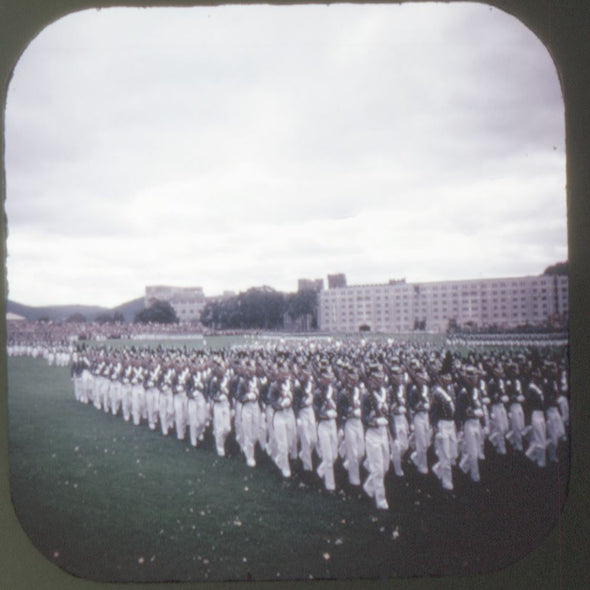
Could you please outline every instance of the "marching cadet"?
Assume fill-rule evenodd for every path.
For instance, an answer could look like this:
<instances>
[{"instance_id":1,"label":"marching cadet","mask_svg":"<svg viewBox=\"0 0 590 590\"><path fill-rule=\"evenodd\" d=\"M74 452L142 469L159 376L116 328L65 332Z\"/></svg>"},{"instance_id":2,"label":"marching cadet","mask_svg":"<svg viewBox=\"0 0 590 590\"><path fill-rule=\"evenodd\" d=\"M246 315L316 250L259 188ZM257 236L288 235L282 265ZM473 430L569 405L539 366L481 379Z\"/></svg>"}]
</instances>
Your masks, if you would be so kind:
<instances>
[{"instance_id":1,"label":"marching cadet","mask_svg":"<svg viewBox=\"0 0 590 590\"><path fill-rule=\"evenodd\" d=\"M274 414L273 399L277 399L279 396L278 388L280 388L278 373L279 373L277 364L271 364L268 370L268 383L263 390L263 395L260 396L264 406L265 418L266 445L265 446L267 454L273 461L276 454L276 441L273 429L273 422Z\"/></svg>"},{"instance_id":2,"label":"marching cadet","mask_svg":"<svg viewBox=\"0 0 590 590\"><path fill-rule=\"evenodd\" d=\"M491 408L489 416L489 433L488 438L498 454L506 455L506 446L505 442L509 429L508 417L505 405L509 402L509 398L506 393L503 368L501 364L497 363L490 368L491 376L487 383L487 392L490 399Z\"/></svg>"},{"instance_id":3,"label":"marching cadet","mask_svg":"<svg viewBox=\"0 0 590 590\"><path fill-rule=\"evenodd\" d=\"M299 452L299 456L302 462L304 471L313 471L313 452L317 445L317 425L313 406L314 396L314 381L309 367L300 367L298 377L294 385L294 407L296 414L297 433L300 447Z\"/></svg>"},{"instance_id":4,"label":"marching cadet","mask_svg":"<svg viewBox=\"0 0 590 590\"><path fill-rule=\"evenodd\" d=\"M349 364L344 364L343 369L343 386L338 395L338 426L343 430L344 456L343 466L347 470L349 483L354 486L360 486L360 468L361 462L365 455L365 435L362 420L362 406L361 391L358 386L359 382L359 372Z\"/></svg>"},{"instance_id":5,"label":"marching cadet","mask_svg":"<svg viewBox=\"0 0 590 590\"><path fill-rule=\"evenodd\" d=\"M435 385L432 389L432 399L430 409L430 420L436 431L434 439L434 446L438 461L433 465L432 470L441 481L443 489L453 491L452 468L456 463L458 454L456 428L454 420L455 414L455 402L454 398L452 368L448 354L439 371L434 373Z\"/></svg>"},{"instance_id":6,"label":"marching cadet","mask_svg":"<svg viewBox=\"0 0 590 590\"><path fill-rule=\"evenodd\" d=\"M85 367L85 363L82 356L74 353L70 370L70 375L73 383L75 399L80 402L82 401L82 389L83 385L82 378L82 374Z\"/></svg>"},{"instance_id":7,"label":"marching cadet","mask_svg":"<svg viewBox=\"0 0 590 590\"><path fill-rule=\"evenodd\" d=\"M159 390L163 376L161 363L156 360L153 360L148 370L146 385L147 386L145 394L148 425L150 430L155 430L158 422L158 404L160 395Z\"/></svg>"},{"instance_id":8,"label":"marching cadet","mask_svg":"<svg viewBox=\"0 0 590 590\"><path fill-rule=\"evenodd\" d=\"M211 400L213 405L213 432L218 456L224 457L226 453L225 447L227 438L231 430L230 401L230 393L229 389L231 376L230 371L223 371L223 365L219 364L215 365L211 379L209 383L209 391L208 396Z\"/></svg>"},{"instance_id":9,"label":"marching cadet","mask_svg":"<svg viewBox=\"0 0 590 590\"><path fill-rule=\"evenodd\" d=\"M485 438L490 432L490 411L489 407L491 402L487 388L487 382L485 378L486 372L483 367L483 363L480 362L476 367L478 374L478 378L477 385L479 389L482 404L483 418L481 422L483 435L480 442L480 458L484 460L484 454Z\"/></svg>"},{"instance_id":10,"label":"marching cadet","mask_svg":"<svg viewBox=\"0 0 590 590\"><path fill-rule=\"evenodd\" d=\"M110 411L110 400L111 396L110 392L111 386L111 374L113 367L112 358L107 357L105 366L102 372L100 379L99 388L100 404L104 412L107 413Z\"/></svg>"},{"instance_id":11,"label":"marching cadet","mask_svg":"<svg viewBox=\"0 0 590 590\"><path fill-rule=\"evenodd\" d=\"M198 443L204 439L204 433L209 421L209 407L206 395L206 384L207 374L203 365L193 367L189 379L193 380L190 388L190 393L187 405L188 409L188 416L190 439L192 447L197 447Z\"/></svg>"},{"instance_id":12,"label":"marching cadet","mask_svg":"<svg viewBox=\"0 0 590 590\"><path fill-rule=\"evenodd\" d=\"M101 354L101 360L94 365L92 387L92 401L95 408L100 410L102 406L102 390L107 381L105 376L103 375L103 371L107 368L107 364Z\"/></svg>"},{"instance_id":13,"label":"marching cadet","mask_svg":"<svg viewBox=\"0 0 590 590\"><path fill-rule=\"evenodd\" d=\"M552 361L546 361L544 367L544 376L543 383L545 394L545 406L546 428L548 440L547 451L550 462L557 462L557 452L559 441L565 438L565 428L561 414L559 410L559 398L560 394L559 387L558 369L556 363Z\"/></svg>"},{"instance_id":14,"label":"marching cadet","mask_svg":"<svg viewBox=\"0 0 590 590\"><path fill-rule=\"evenodd\" d=\"M390 457L388 425L388 392L383 385L384 376L378 363L369 366L367 381L368 395L364 398L363 409L363 420L365 427L365 439L366 459L364 463L369 474L363 485L363 489L368 496L375 499L376 507L380 509L388 509L388 503L386 498L384 478L388 470Z\"/></svg>"},{"instance_id":15,"label":"marching cadet","mask_svg":"<svg viewBox=\"0 0 590 590\"><path fill-rule=\"evenodd\" d=\"M175 386L176 376L174 366L172 362L168 361L165 366L160 392L158 406L161 431L164 436L167 436L169 431L173 424L174 416L174 394L173 390Z\"/></svg>"},{"instance_id":16,"label":"marching cadet","mask_svg":"<svg viewBox=\"0 0 590 590\"><path fill-rule=\"evenodd\" d=\"M545 394L543 390L542 370L536 365L532 370L530 376L530 382L527 391L526 402L530 415L530 424L531 428L529 445L526 451L526 456L540 467L546 467L546 459L547 437L545 417Z\"/></svg>"},{"instance_id":17,"label":"marching cadet","mask_svg":"<svg viewBox=\"0 0 590 590\"><path fill-rule=\"evenodd\" d=\"M314 393L314 407L318 429L318 443L315 449L320 459L316 472L323 481L326 491L335 491L334 464L338 456L338 438L336 422L337 413L336 394L333 384L335 377L327 360L323 360L319 368L319 375Z\"/></svg>"},{"instance_id":18,"label":"marching cadet","mask_svg":"<svg viewBox=\"0 0 590 590\"><path fill-rule=\"evenodd\" d=\"M569 426L569 421L570 417L568 395L569 392L568 375L564 362L563 361L559 369L559 395L557 400L560 412L565 427Z\"/></svg>"},{"instance_id":19,"label":"marching cadet","mask_svg":"<svg viewBox=\"0 0 590 590\"><path fill-rule=\"evenodd\" d=\"M122 384L121 380L124 366L119 358L112 368L110 375L110 410L112 415L116 416L119 412L121 405L122 389Z\"/></svg>"},{"instance_id":20,"label":"marching cadet","mask_svg":"<svg viewBox=\"0 0 590 590\"><path fill-rule=\"evenodd\" d=\"M92 383L91 362L87 354L83 354L81 360L81 376L80 401L85 404L89 403L91 394L92 387Z\"/></svg>"},{"instance_id":21,"label":"marching cadet","mask_svg":"<svg viewBox=\"0 0 590 590\"><path fill-rule=\"evenodd\" d=\"M184 440L188 422L188 398L186 390L190 375L190 371L188 367L177 366L177 372L178 376L176 381L176 385L174 389L174 422L177 438L179 440Z\"/></svg>"},{"instance_id":22,"label":"marching cadet","mask_svg":"<svg viewBox=\"0 0 590 590\"><path fill-rule=\"evenodd\" d=\"M244 372L244 387L240 391L239 405L235 411L240 413L239 422L241 425L241 447L246 459L248 467L256 467L255 454L255 445L258 440L259 428L259 418L260 414L259 399L260 393L258 379L256 375L256 366L254 360L250 364L246 365Z\"/></svg>"},{"instance_id":23,"label":"marching cadet","mask_svg":"<svg viewBox=\"0 0 590 590\"><path fill-rule=\"evenodd\" d=\"M290 459L297 459L297 435L295 417L293 410L293 384L287 367L282 362L278 365L274 381L270 386L269 395L272 408L272 428L271 457L281 472L284 478L291 478L291 473Z\"/></svg>"},{"instance_id":24,"label":"marching cadet","mask_svg":"<svg viewBox=\"0 0 590 590\"><path fill-rule=\"evenodd\" d=\"M459 466L464 473L469 473L473 482L480 482L479 461L481 457L481 450L483 435L481 421L483 417L481 394L478 385L478 371L472 364L463 368L461 376L464 384L457 397L457 405L456 412L458 421L462 424L462 436L461 455Z\"/></svg>"},{"instance_id":25,"label":"marching cadet","mask_svg":"<svg viewBox=\"0 0 590 590\"><path fill-rule=\"evenodd\" d=\"M402 464L402 460L409 448L409 444L410 430L407 418L407 401L405 379L405 372L397 360L389 369L389 373L391 385L391 399L389 421L391 458L395 473L399 478L404 476Z\"/></svg>"},{"instance_id":26,"label":"marching cadet","mask_svg":"<svg viewBox=\"0 0 590 590\"><path fill-rule=\"evenodd\" d=\"M519 368L517 364L513 362L509 362L506 367L507 378L505 383L506 387L506 391L509 401L509 409L508 413L509 425L509 430L506 435L506 438L509 442L514 450L521 452L523 451L523 438L525 430L525 420L523 406L525 400L519 375Z\"/></svg>"},{"instance_id":27,"label":"marching cadet","mask_svg":"<svg viewBox=\"0 0 590 590\"><path fill-rule=\"evenodd\" d=\"M134 425L140 425L143 411L145 392L143 383L144 377L144 371L140 361L135 361L132 367L131 390L131 412Z\"/></svg>"},{"instance_id":28,"label":"marching cadet","mask_svg":"<svg viewBox=\"0 0 590 590\"><path fill-rule=\"evenodd\" d=\"M256 374L258 378L259 396L258 395L259 410L258 433L258 442L261 449L269 455L270 455L270 449L268 439L267 409L269 405L269 395L270 381L263 360L260 360L257 364Z\"/></svg>"},{"instance_id":29,"label":"marching cadet","mask_svg":"<svg viewBox=\"0 0 590 590\"><path fill-rule=\"evenodd\" d=\"M133 377L133 367L130 360L128 360L123 373L121 389L121 409L123 417L126 422L130 421L131 417L132 401L131 395L132 385L131 381Z\"/></svg>"},{"instance_id":30,"label":"marching cadet","mask_svg":"<svg viewBox=\"0 0 590 590\"><path fill-rule=\"evenodd\" d=\"M424 474L428 473L427 453L431 443L431 433L429 417L428 413L430 404L429 397L428 375L425 370L417 359L413 359L407 368L411 381L408 394L410 407L412 413L413 433L413 437L415 449L411 454L410 458L416 466L419 473Z\"/></svg>"},{"instance_id":31,"label":"marching cadet","mask_svg":"<svg viewBox=\"0 0 590 590\"><path fill-rule=\"evenodd\" d=\"M229 383L230 414L233 419L233 424L234 438L241 449L243 444L241 426L241 398L245 391L246 387L245 378L245 370L241 360L231 364L231 373Z\"/></svg>"}]
</instances>

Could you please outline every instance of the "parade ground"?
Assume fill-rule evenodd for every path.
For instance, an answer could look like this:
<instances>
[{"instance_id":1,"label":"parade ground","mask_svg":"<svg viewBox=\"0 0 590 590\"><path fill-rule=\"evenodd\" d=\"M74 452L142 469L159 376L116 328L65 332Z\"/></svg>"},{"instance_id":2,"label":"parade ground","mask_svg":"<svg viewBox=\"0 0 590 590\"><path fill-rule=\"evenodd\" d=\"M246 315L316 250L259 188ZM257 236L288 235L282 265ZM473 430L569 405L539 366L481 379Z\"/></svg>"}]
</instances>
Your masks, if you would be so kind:
<instances>
[{"instance_id":1,"label":"parade ground","mask_svg":"<svg viewBox=\"0 0 590 590\"><path fill-rule=\"evenodd\" d=\"M349 487L343 467L336 468L336 493L326 492L316 474L304 474L295 460L291 479L285 481L271 460L259 452L255 469L247 466L234 440L228 441L228 456L218 458L210 432L197 449L170 433L167 437L143 424L138 426L75 400L69 367L50 367L43 358L8 358L10 483L14 509L23 528L38 551L68 573L96 581L178 581L352 579L478 574L499 570L522 559L541 546L549 533L559 525L560 513L567 494L569 450L566 444L559 448L559 462L540 469L520 452L499 456L486 446L486 460L481 462L481 482L475 483L457 469L454 476L455 490L444 491L434 474L420 475L408 465L403 478L397 478L390 469L386 481L389 510L377 510L371 500Z\"/></svg>"}]
</instances>

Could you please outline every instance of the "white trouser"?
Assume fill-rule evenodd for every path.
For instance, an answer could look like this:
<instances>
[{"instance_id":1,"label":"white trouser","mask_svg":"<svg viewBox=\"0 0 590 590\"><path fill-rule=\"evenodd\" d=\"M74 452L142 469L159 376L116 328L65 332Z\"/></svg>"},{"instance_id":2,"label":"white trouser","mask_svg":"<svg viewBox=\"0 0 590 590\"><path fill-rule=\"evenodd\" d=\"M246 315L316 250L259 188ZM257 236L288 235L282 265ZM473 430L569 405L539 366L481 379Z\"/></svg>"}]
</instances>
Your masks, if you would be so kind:
<instances>
[{"instance_id":1,"label":"white trouser","mask_svg":"<svg viewBox=\"0 0 590 590\"><path fill-rule=\"evenodd\" d=\"M429 418L427 412L417 412L414 416L413 420L414 428L415 451L411 454L411 458L420 473L424 474L428 474L427 454L428 448L430 445L430 427Z\"/></svg>"},{"instance_id":2,"label":"white trouser","mask_svg":"<svg viewBox=\"0 0 590 590\"><path fill-rule=\"evenodd\" d=\"M259 427L259 415L260 413L258 404L255 400L240 404L240 411L241 415L240 419L242 435L242 442L241 446L246 458L247 465L251 467L255 467L255 445L258 439Z\"/></svg>"},{"instance_id":3,"label":"white trouser","mask_svg":"<svg viewBox=\"0 0 590 590\"><path fill-rule=\"evenodd\" d=\"M259 405L260 411L259 409L258 440L261 449L269 454L270 454L268 446L267 416L267 411L266 407L260 407Z\"/></svg>"},{"instance_id":4,"label":"white trouser","mask_svg":"<svg viewBox=\"0 0 590 590\"><path fill-rule=\"evenodd\" d=\"M312 454L317 444L317 428L314 409L311 406L300 409L297 419L297 424L298 436L300 443L300 457L302 461L304 470L309 471L313 470Z\"/></svg>"},{"instance_id":5,"label":"white trouser","mask_svg":"<svg viewBox=\"0 0 590 590\"><path fill-rule=\"evenodd\" d=\"M110 393L111 403L110 410L112 415L114 416L118 415L121 407L122 387L122 382L116 380L111 383L111 389Z\"/></svg>"},{"instance_id":6,"label":"white trouser","mask_svg":"<svg viewBox=\"0 0 590 590\"><path fill-rule=\"evenodd\" d=\"M188 407L187 409L188 399L185 393L177 393L174 397L174 419L176 434L178 440L184 440L185 436L188 419Z\"/></svg>"},{"instance_id":7,"label":"white trouser","mask_svg":"<svg viewBox=\"0 0 590 590\"><path fill-rule=\"evenodd\" d=\"M564 395L560 395L557 399L557 401L563 422L566 427L569 423L570 418L569 403L567 397Z\"/></svg>"},{"instance_id":8,"label":"white trouser","mask_svg":"<svg viewBox=\"0 0 590 590\"><path fill-rule=\"evenodd\" d=\"M234 408L234 432L236 441L243 451L242 421L242 403L236 400Z\"/></svg>"},{"instance_id":9,"label":"white trouser","mask_svg":"<svg viewBox=\"0 0 590 590\"><path fill-rule=\"evenodd\" d=\"M394 419L396 437L390 441L391 458L396 475L400 477L404 475L401 462L404 455L409 448L409 427L406 416L403 414L395 414Z\"/></svg>"},{"instance_id":10,"label":"white trouser","mask_svg":"<svg viewBox=\"0 0 590 590\"><path fill-rule=\"evenodd\" d=\"M225 443L227 437L231 431L230 406L228 401L221 401L213 403L213 431L216 444L216 448L218 456L225 456Z\"/></svg>"},{"instance_id":11,"label":"white trouser","mask_svg":"<svg viewBox=\"0 0 590 590\"><path fill-rule=\"evenodd\" d=\"M273 440L272 444L273 452L272 458L284 477L290 477L291 473L290 467L289 456L292 458L297 458L297 451L296 426L294 414L291 408L284 409L275 411L272 421L272 426Z\"/></svg>"},{"instance_id":12,"label":"white trouser","mask_svg":"<svg viewBox=\"0 0 590 590\"><path fill-rule=\"evenodd\" d=\"M266 445L265 445L267 453L272 459L276 453L275 445L276 443L273 431L273 420L275 411L271 404L267 404L265 412L266 416L265 424L266 428Z\"/></svg>"},{"instance_id":13,"label":"white trouser","mask_svg":"<svg viewBox=\"0 0 590 590\"><path fill-rule=\"evenodd\" d=\"M440 480L444 489L453 490L452 471L452 467L455 463L457 458L457 441L455 424L453 420L439 420L437 427L437 433L435 437L435 451L439 460L433 467L433 471Z\"/></svg>"},{"instance_id":14,"label":"white trouser","mask_svg":"<svg viewBox=\"0 0 590 590\"><path fill-rule=\"evenodd\" d=\"M545 416L542 410L534 410L531 415L531 422L532 432L530 442L526 452L526 456L533 461L536 462L539 467L545 467L546 463L546 449L547 445Z\"/></svg>"},{"instance_id":15,"label":"white trouser","mask_svg":"<svg viewBox=\"0 0 590 590\"><path fill-rule=\"evenodd\" d=\"M131 399L131 390L132 386L128 383L123 383L121 389L121 406L123 417L125 421L129 421L131 417L131 410L132 406Z\"/></svg>"},{"instance_id":16,"label":"white trouser","mask_svg":"<svg viewBox=\"0 0 590 590\"><path fill-rule=\"evenodd\" d=\"M499 454L506 454L505 437L509 429L508 422L508 418L506 410L502 403L492 404L490 418L490 427L489 440Z\"/></svg>"},{"instance_id":17,"label":"white trouser","mask_svg":"<svg viewBox=\"0 0 590 590\"><path fill-rule=\"evenodd\" d=\"M559 440L565 436L565 427L560 413L557 407L549 407L546 412L546 431L548 440L548 444L547 448L550 461L556 461L557 457L556 453L557 451Z\"/></svg>"},{"instance_id":18,"label":"white trouser","mask_svg":"<svg viewBox=\"0 0 590 590\"><path fill-rule=\"evenodd\" d=\"M193 393L193 398L189 400L187 405L191 444L196 447L199 441L203 440L205 430L207 426L209 416L208 415L209 410L208 405L202 393L197 391Z\"/></svg>"},{"instance_id":19,"label":"white trouser","mask_svg":"<svg viewBox=\"0 0 590 590\"><path fill-rule=\"evenodd\" d=\"M517 402L511 404L508 412L509 424L510 429L506 436L506 437L514 449L518 451L523 451L523 443L522 443L525 426L524 412L521 404Z\"/></svg>"},{"instance_id":20,"label":"white trouser","mask_svg":"<svg viewBox=\"0 0 590 590\"><path fill-rule=\"evenodd\" d=\"M142 414L143 412L142 403L144 396L144 389L143 385L138 383L133 385L131 391L131 402L133 423L137 426L141 423Z\"/></svg>"},{"instance_id":21,"label":"white trouser","mask_svg":"<svg viewBox=\"0 0 590 590\"><path fill-rule=\"evenodd\" d=\"M102 408L105 413L108 413L110 408L110 396L111 382L109 378L103 376L102 382L100 386L100 392Z\"/></svg>"},{"instance_id":22,"label":"white trouser","mask_svg":"<svg viewBox=\"0 0 590 590\"><path fill-rule=\"evenodd\" d=\"M369 497L375 498L376 505L378 509L387 509L388 505L385 492L384 478L388 470L390 453L388 431L386 426L379 426L366 428L365 438L366 458L365 465L368 471L368 476L362 487Z\"/></svg>"},{"instance_id":23,"label":"white trouser","mask_svg":"<svg viewBox=\"0 0 590 590\"><path fill-rule=\"evenodd\" d=\"M81 395L82 385L82 381L81 376L73 376L72 379L74 391L75 399L77 401L81 401L82 393Z\"/></svg>"},{"instance_id":24,"label":"white trouser","mask_svg":"<svg viewBox=\"0 0 590 590\"><path fill-rule=\"evenodd\" d=\"M465 421L463 429L463 438L460 463L459 465L464 473L470 473L471 480L475 482L480 482L479 465L479 461L482 432L480 423L477 418L472 418Z\"/></svg>"},{"instance_id":25,"label":"white trouser","mask_svg":"<svg viewBox=\"0 0 590 590\"><path fill-rule=\"evenodd\" d=\"M156 387L150 387L146 392L146 400L147 418L150 430L155 430L158 419L158 411L159 393Z\"/></svg>"},{"instance_id":26,"label":"white trouser","mask_svg":"<svg viewBox=\"0 0 590 590\"><path fill-rule=\"evenodd\" d=\"M324 485L327 490L335 490L334 463L336 459L338 451L338 438L335 418L318 421L318 443L317 448L321 461L317 469L317 473L324 481Z\"/></svg>"},{"instance_id":27,"label":"white trouser","mask_svg":"<svg viewBox=\"0 0 590 590\"><path fill-rule=\"evenodd\" d=\"M159 394L159 412L161 431L164 436L167 436L170 428L172 427L174 415L174 401L172 391L167 391Z\"/></svg>"},{"instance_id":28,"label":"white trouser","mask_svg":"<svg viewBox=\"0 0 590 590\"><path fill-rule=\"evenodd\" d=\"M365 454L365 441L363 424L360 418L349 418L346 422L344 426L345 456L344 465L348 472L349 483L352 485L360 485L360 463Z\"/></svg>"},{"instance_id":29,"label":"white trouser","mask_svg":"<svg viewBox=\"0 0 590 590\"><path fill-rule=\"evenodd\" d=\"M102 394L104 385L106 381L107 381L105 377L100 376L96 376L93 383L93 403L95 408L100 410L102 406Z\"/></svg>"},{"instance_id":30,"label":"white trouser","mask_svg":"<svg viewBox=\"0 0 590 590\"><path fill-rule=\"evenodd\" d=\"M81 376L82 383L80 393L80 401L83 403L88 403L90 398L91 391L92 385L92 376L90 372L86 369L84 369Z\"/></svg>"}]
</instances>

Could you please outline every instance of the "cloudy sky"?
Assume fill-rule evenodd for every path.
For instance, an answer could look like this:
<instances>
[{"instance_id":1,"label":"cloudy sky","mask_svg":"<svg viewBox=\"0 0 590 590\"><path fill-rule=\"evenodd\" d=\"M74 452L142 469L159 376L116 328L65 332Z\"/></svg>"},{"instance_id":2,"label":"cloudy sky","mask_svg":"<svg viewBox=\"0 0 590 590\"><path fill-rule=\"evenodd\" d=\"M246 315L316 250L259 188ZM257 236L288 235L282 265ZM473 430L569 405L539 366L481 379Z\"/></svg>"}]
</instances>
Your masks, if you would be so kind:
<instances>
[{"instance_id":1,"label":"cloudy sky","mask_svg":"<svg viewBox=\"0 0 590 590\"><path fill-rule=\"evenodd\" d=\"M113 306L142 295L146 285L202 286L208 295L266 284L283 291L295 291L298 278L325 278L328 273L346 272L349 284L386 282L391 277L419 281L540 274L548 265L567 258L565 190L564 108L552 59L537 38L515 18L479 4L422 4L416 5L179 8L90 10L70 15L46 28L29 46L16 67L8 93L6 147L9 299L31 305L77 303Z\"/></svg>"}]
</instances>

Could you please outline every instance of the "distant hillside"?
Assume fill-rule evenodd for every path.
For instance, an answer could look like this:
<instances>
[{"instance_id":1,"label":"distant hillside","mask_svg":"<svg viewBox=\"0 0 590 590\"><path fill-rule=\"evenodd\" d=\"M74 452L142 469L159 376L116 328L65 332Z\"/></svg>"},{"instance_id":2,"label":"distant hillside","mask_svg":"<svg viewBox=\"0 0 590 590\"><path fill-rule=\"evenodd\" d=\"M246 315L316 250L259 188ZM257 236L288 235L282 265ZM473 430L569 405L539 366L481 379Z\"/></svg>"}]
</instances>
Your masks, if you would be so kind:
<instances>
[{"instance_id":1,"label":"distant hillside","mask_svg":"<svg viewBox=\"0 0 590 590\"><path fill-rule=\"evenodd\" d=\"M36 320L46 318L55 321L64 321L74 314L82 314L88 321L93 320L99 313L103 313L110 310L106 308L98 306L72 305L46 306L34 307L21 304L8 300L6 311L14 313L24 317L29 320Z\"/></svg>"},{"instance_id":2,"label":"distant hillside","mask_svg":"<svg viewBox=\"0 0 590 590\"><path fill-rule=\"evenodd\" d=\"M144 308L144 298L142 297L122 304L114 308L108 308L99 306L73 305L39 306L41 307L28 306L8 300L6 304L6 311L11 312L32 321L43 319L47 319L60 322L65 321L75 314L81 314L88 321L94 321L99 314L118 312L122 314L126 322L132 322L136 313Z\"/></svg>"}]
</instances>

